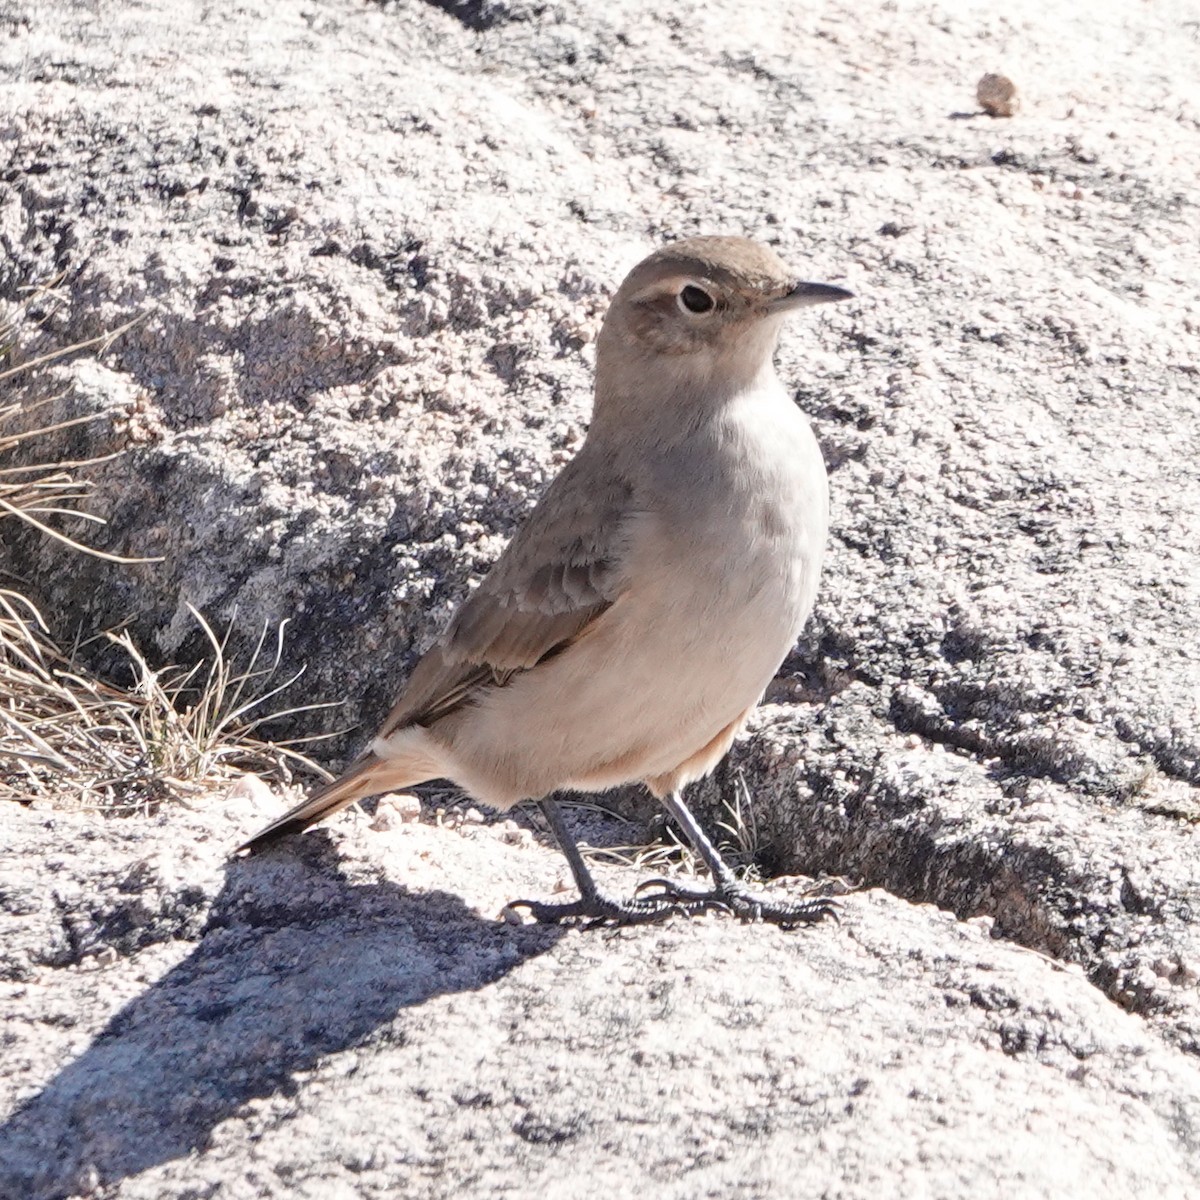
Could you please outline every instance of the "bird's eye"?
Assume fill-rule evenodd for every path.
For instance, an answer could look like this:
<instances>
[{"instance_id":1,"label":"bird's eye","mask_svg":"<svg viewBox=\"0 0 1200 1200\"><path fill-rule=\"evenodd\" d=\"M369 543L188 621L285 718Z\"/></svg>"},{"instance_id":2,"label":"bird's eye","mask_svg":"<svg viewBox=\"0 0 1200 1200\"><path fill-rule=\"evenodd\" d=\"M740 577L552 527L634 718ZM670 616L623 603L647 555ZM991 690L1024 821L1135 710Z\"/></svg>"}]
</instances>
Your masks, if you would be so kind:
<instances>
[{"instance_id":1,"label":"bird's eye","mask_svg":"<svg viewBox=\"0 0 1200 1200\"><path fill-rule=\"evenodd\" d=\"M709 312L716 306L713 298L707 291L693 284L689 284L684 286L678 295L677 302L682 311L694 315L701 315Z\"/></svg>"}]
</instances>

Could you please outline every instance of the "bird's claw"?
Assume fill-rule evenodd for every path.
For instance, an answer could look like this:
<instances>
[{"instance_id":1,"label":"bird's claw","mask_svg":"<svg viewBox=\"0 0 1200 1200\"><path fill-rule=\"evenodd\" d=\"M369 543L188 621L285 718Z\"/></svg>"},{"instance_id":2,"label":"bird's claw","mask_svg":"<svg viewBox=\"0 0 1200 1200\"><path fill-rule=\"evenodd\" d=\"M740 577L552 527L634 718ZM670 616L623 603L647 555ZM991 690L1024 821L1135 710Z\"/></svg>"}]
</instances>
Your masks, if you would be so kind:
<instances>
[{"instance_id":1,"label":"bird's claw","mask_svg":"<svg viewBox=\"0 0 1200 1200\"><path fill-rule=\"evenodd\" d=\"M743 921L771 923L787 930L818 923L828 918L838 921L840 906L835 899L822 896L793 901L780 901L753 891L737 880L730 880L709 888L664 878L656 878L643 882L634 892L639 900L646 889L655 888L650 898L659 903L669 904L702 905L707 909L715 909L727 912Z\"/></svg>"},{"instance_id":2,"label":"bird's claw","mask_svg":"<svg viewBox=\"0 0 1200 1200\"><path fill-rule=\"evenodd\" d=\"M616 927L658 922L674 915L692 916L717 906L707 897L688 898L684 896L672 897L665 892L645 898L637 894L632 899L614 899L601 893L567 902L549 902L525 899L511 901L505 908L510 911L525 910L539 924L559 924L581 922L588 929L601 926Z\"/></svg>"},{"instance_id":3,"label":"bird's claw","mask_svg":"<svg viewBox=\"0 0 1200 1200\"><path fill-rule=\"evenodd\" d=\"M648 899L667 899L677 902L690 900L708 902L710 906L728 908L727 904L720 900L717 889L670 879L663 877L655 877L641 882L634 890L634 898L642 898L645 893L649 892Z\"/></svg>"},{"instance_id":4,"label":"bird's claw","mask_svg":"<svg viewBox=\"0 0 1200 1200\"><path fill-rule=\"evenodd\" d=\"M505 908L512 911L523 909L539 924L559 924L581 922L585 928L625 926L658 922L674 915L694 916L711 911L723 911L746 922L765 922L787 929L816 924L828 918L838 921L840 905L831 897L814 897L793 901L779 901L751 890L735 879L711 888L664 878L653 878L640 883L631 899L615 899L600 893L572 901L555 903L524 899L512 901Z\"/></svg>"}]
</instances>

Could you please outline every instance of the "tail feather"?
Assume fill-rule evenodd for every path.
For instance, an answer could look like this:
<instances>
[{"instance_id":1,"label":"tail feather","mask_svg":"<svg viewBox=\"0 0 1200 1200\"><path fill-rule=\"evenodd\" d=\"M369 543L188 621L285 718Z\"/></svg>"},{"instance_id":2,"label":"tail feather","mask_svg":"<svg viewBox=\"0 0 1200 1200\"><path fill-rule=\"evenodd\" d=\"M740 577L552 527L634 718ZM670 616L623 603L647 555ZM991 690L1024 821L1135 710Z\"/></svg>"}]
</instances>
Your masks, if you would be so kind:
<instances>
[{"instance_id":1,"label":"tail feather","mask_svg":"<svg viewBox=\"0 0 1200 1200\"><path fill-rule=\"evenodd\" d=\"M288 835L300 832L358 800L387 791L392 791L426 781L431 775L414 764L406 770L408 764L378 757L375 753L369 751L364 758L340 777L323 787L236 848L235 855L247 850L253 853Z\"/></svg>"}]
</instances>

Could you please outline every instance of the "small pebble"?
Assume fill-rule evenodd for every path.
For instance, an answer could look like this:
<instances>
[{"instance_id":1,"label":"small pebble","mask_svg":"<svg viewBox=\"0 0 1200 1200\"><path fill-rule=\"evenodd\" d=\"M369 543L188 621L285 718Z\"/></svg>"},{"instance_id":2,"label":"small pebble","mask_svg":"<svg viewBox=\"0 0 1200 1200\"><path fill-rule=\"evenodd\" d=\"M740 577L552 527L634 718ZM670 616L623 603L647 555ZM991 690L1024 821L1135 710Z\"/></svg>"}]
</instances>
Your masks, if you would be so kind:
<instances>
[{"instance_id":1,"label":"small pebble","mask_svg":"<svg viewBox=\"0 0 1200 1200\"><path fill-rule=\"evenodd\" d=\"M1014 116L1020 104L1016 86L1007 76L987 72L977 83L976 99L980 107L990 116L1008 118Z\"/></svg>"},{"instance_id":2,"label":"small pebble","mask_svg":"<svg viewBox=\"0 0 1200 1200\"><path fill-rule=\"evenodd\" d=\"M74 1189L79 1196L90 1196L96 1193L101 1183L101 1177L98 1169L93 1163L83 1163L75 1174Z\"/></svg>"},{"instance_id":3,"label":"small pebble","mask_svg":"<svg viewBox=\"0 0 1200 1200\"><path fill-rule=\"evenodd\" d=\"M515 821L508 819L501 823L498 830L501 840L507 845L525 846L530 844L534 840L531 832L527 829L521 827Z\"/></svg>"},{"instance_id":4,"label":"small pebble","mask_svg":"<svg viewBox=\"0 0 1200 1200\"><path fill-rule=\"evenodd\" d=\"M225 794L224 801L249 801L254 807L270 809L278 806L278 802L265 782L257 775L246 773L234 780Z\"/></svg>"},{"instance_id":5,"label":"small pebble","mask_svg":"<svg viewBox=\"0 0 1200 1200\"><path fill-rule=\"evenodd\" d=\"M377 805L375 815L370 828L377 832L390 830L404 824L414 823L420 819L421 807L419 799L412 794L387 794L380 798Z\"/></svg>"}]
</instances>

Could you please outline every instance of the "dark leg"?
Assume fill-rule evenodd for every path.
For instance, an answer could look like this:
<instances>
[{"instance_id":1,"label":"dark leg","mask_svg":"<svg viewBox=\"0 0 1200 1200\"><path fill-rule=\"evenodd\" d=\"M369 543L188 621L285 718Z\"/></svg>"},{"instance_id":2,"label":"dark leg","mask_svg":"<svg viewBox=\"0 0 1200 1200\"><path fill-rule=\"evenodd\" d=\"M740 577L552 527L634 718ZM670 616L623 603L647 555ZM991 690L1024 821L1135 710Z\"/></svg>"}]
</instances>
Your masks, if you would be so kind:
<instances>
[{"instance_id":1,"label":"dark leg","mask_svg":"<svg viewBox=\"0 0 1200 1200\"><path fill-rule=\"evenodd\" d=\"M735 876L683 801L681 793L677 791L662 799L663 805L679 825L708 868L714 883L713 889L702 889L665 879L650 880L642 886L658 889L645 898L684 902L708 902L716 907L724 908L744 920L762 920L788 928L803 924L813 924L831 916L836 917L838 905L832 900L824 897L788 902L780 902L754 892Z\"/></svg>"},{"instance_id":2,"label":"dark leg","mask_svg":"<svg viewBox=\"0 0 1200 1200\"><path fill-rule=\"evenodd\" d=\"M569 865L580 895L577 901L553 903L530 900L511 901L510 908L524 908L540 923L559 923L580 918L589 924L625 925L657 921L676 913L690 914L725 906L707 897L673 896L664 891L661 895L623 899L611 899L599 890L573 837L567 827L559 807L552 798L541 800L542 809Z\"/></svg>"}]
</instances>

